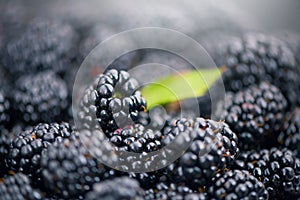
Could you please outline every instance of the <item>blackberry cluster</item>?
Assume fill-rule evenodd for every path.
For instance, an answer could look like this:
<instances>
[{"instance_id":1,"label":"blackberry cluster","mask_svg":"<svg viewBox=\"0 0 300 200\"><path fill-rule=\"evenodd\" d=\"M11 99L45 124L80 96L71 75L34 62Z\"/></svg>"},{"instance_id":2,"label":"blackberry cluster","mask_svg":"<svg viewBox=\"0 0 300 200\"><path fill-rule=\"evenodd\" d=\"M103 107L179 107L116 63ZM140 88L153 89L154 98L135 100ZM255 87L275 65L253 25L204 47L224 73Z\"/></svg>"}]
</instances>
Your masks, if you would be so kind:
<instances>
[{"instance_id":1,"label":"blackberry cluster","mask_svg":"<svg viewBox=\"0 0 300 200\"><path fill-rule=\"evenodd\" d=\"M226 73L224 73L223 79L226 90L236 92L241 90L241 88L245 88L263 81L267 81L279 88L288 101L290 106L299 105L300 101L297 97L300 92L300 84L299 80L300 76L300 71L293 53L290 49L287 44L273 37L260 34L253 33L251 34L247 34L242 38L231 44L226 48L225 58L220 65L225 65L229 68Z\"/></svg>"},{"instance_id":2,"label":"blackberry cluster","mask_svg":"<svg viewBox=\"0 0 300 200\"><path fill-rule=\"evenodd\" d=\"M45 189L48 194L55 195L59 198L78 198L84 195L92 189L93 184L102 181L105 177L109 177L109 171L95 158L91 155L87 149L83 145L78 138L72 138L67 139L62 142L58 143L57 142L50 146L47 151L44 151L41 157L42 179L43 182L46 187Z\"/></svg>"},{"instance_id":3,"label":"blackberry cluster","mask_svg":"<svg viewBox=\"0 0 300 200\"><path fill-rule=\"evenodd\" d=\"M210 199L215 199L219 200L224 199L262 199L260 200L268 199L268 192L265 187L263 183L253 176L247 171L243 170L232 170L224 173L220 173L215 176L211 184L207 189L207 192Z\"/></svg>"},{"instance_id":4,"label":"blackberry cluster","mask_svg":"<svg viewBox=\"0 0 300 200\"><path fill-rule=\"evenodd\" d=\"M102 129L107 135L119 128L122 128L126 126L136 124L133 122L137 122L139 118L139 112L146 112L146 102L139 91L136 91L138 84L136 80L130 77L129 73L123 70L119 71L112 69L97 77L93 87L89 87L86 91L81 102L78 117L81 122L83 122L82 126L87 128L91 128L90 126L91 122L97 118L98 123L99 122Z\"/></svg>"},{"instance_id":5,"label":"blackberry cluster","mask_svg":"<svg viewBox=\"0 0 300 200\"><path fill-rule=\"evenodd\" d=\"M269 193L270 199L294 199L300 195L300 160L294 156L290 150L286 149L281 150L276 148L272 148L269 150L265 149L259 152L252 150L254 151L245 152L239 155L234 164L234 168L238 169L247 170L254 176L264 184Z\"/></svg>"},{"instance_id":6,"label":"blackberry cluster","mask_svg":"<svg viewBox=\"0 0 300 200\"><path fill-rule=\"evenodd\" d=\"M287 107L287 103L284 97L276 87L266 82L260 83L262 84L252 86L246 89L236 93L227 93L225 101L225 109L224 113L221 107L221 112L216 115L220 115L232 129L234 131L238 134L239 140L239 147L242 149L256 148L265 145L272 145L280 130L280 125ZM218 106L223 106L222 103Z\"/></svg>"},{"instance_id":7,"label":"blackberry cluster","mask_svg":"<svg viewBox=\"0 0 300 200\"><path fill-rule=\"evenodd\" d=\"M9 99L6 94L2 91L0 89L0 128L6 128L10 126L11 124L12 119L11 118L11 104Z\"/></svg>"},{"instance_id":8,"label":"blackberry cluster","mask_svg":"<svg viewBox=\"0 0 300 200\"><path fill-rule=\"evenodd\" d=\"M41 192L31 187L31 184L29 176L28 178L25 174L19 173L15 173L17 174L7 176L2 179L4 180L0 180L0 193L1 199L6 200L19 200L23 199L34 200L38 200L43 199Z\"/></svg>"},{"instance_id":9,"label":"blackberry cluster","mask_svg":"<svg viewBox=\"0 0 300 200\"><path fill-rule=\"evenodd\" d=\"M295 109L295 110L288 114L287 115L283 122L283 124L281 128L281 131L277 139L280 145L294 151L295 155L297 155L299 159L300 157L300 109L299 107Z\"/></svg>"},{"instance_id":10,"label":"blackberry cluster","mask_svg":"<svg viewBox=\"0 0 300 200\"><path fill-rule=\"evenodd\" d=\"M248 34L225 49L225 57L220 63L226 90L225 112L220 111L216 113L225 122L211 120L211 104L209 95L198 97L198 105L184 99L182 108L193 110L199 105L202 118L186 119L178 115L179 109L177 102L165 106L168 114L160 111L161 107L153 108L147 112L147 104L138 88L138 82L147 82L149 75L147 70L141 69L136 81L127 71L137 64L156 63L170 66L174 69L192 69L192 65L182 58L163 50L147 49L133 51L123 55L111 63L102 74L98 75L102 61L94 65L90 72L96 79L85 91L76 114L78 125L74 131L69 124L61 121L70 121L74 118L70 113L70 92L72 88L78 64L96 44L122 27L116 27L109 21L110 26L101 24L93 29L92 24L75 21L52 22L44 19L35 19L28 24L29 15L16 8L7 6L0 15L0 107L0 199L144 199L148 200L161 199L298 199L300 195L300 162L299 157L300 147L299 120L300 114L298 93L300 95L300 70L292 52L286 44L274 38L260 34ZM165 163L178 152L179 158L164 168L142 173L130 172L144 167L150 169L149 164L155 163L160 164ZM119 154L122 158L116 161L118 169L128 170L128 172L119 171L104 165L105 161L113 161ZM151 75L162 76L161 70L156 70L153 64ZM189 142L186 150L176 151ZM108 140L113 146L107 145L103 140ZM155 154L158 150L162 152L161 156ZM190 113L184 112L186 118ZM240 148L244 152L239 154Z\"/></svg>"},{"instance_id":11,"label":"blackberry cluster","mask_svg":"<svg viewBox=\"0 0 300 200\"><path fill-rule=\"evenodd\" d=\"M115 178L111 180L107 180L100 183L98 183L93 186L93 190L88 193L85 197L85 199L89 200L108 199L106 200L123 199L128 199L140 200L144 199L144 191L141 187L140 189L138 182L136 180L126 177L122 177L118 178Z\"/></svg>"},{"instance_id":12,"label":"blackberry cluster","mask_svg":"<svg viewBox=\"0 0 300 200\"><path fill-rule=\"evenodd\" d=\"M73 133L72 129L68 123L60 123L62 124L54 123L49 124L43 123L40 124L22 132L16 135L11 142L6 162L10 169L17 172L19 171L29 175L36 179L40 179L39 174L41 169L41 165L40 161L42 152L52 145L56 141L60 142L66 138L71 137Z\"/></svg>"},{"instance_id":13,"label":"blackberry cluster","mask_svg":"<svg viewBox=\"0 0 300 200\"><path fill-rule=\"evenodd\" d=\"M237 148L238 139L235 133L231 131L226 123L222 122L218 122L211 120L206 120L202 118L198 118L194 120L188 120L182 119L176 121L175 126L171 128L167 136L164 138L163 143L167 144L176 136L185 132L189 132L194 138L189 147L179 159L169 166L168 165L167 174L173 183L178 183L185 182L193 189L199 190L198 189L208 184L213 176L219 171L229 167L239 151L238 146Z\"/></svg>"},{"instance_id":14,"label":"blackberry cluster","mask_svg":"<svg viewBox=\"0 0 300 200\"><path fill-rule=\"evenodd\" d=\"M71 65L71 62L75 55L70 54L76 52L74 47L75 47L77 40L77 35L73 28L66 24L53 23L53 22L43 19L34 19L28 26L27 30L19 38L8 43L6 49L5 62L5 66L8 72L15 77L25 73L35 73L46 70L51 70L59 73L67 71L66 69Z\"/></svg>"},{"instance_id":15,"label":"blackberry cluster","mask_svg":"<svg viewBox=\"0 0 300 200\"><path fill-rule=\"evenodd\" d=\"M23 122L27 124L31 124L33 125L42 122L50 123L54 121L60 121L64 119L66 115L68 104L68 94L67 87L64 81L51 72L47 71L36 74L25 75L20 77L16 82L12 96L14 102L13 107L15 111L16 118Z\"/></svg>"},{"instance_id":16,"label":"blackberry cluster","mask_svg":"<svg viewBox=\"0 0 300 200\"><path fill-rule=\"evenodd\" d=\"M177 199L184 200L182 199L189 200L207 200L208 198L206 193L201 191L195 191L187 186L183 185L179 185L166 181L168 182L162 182L157 184L152 188L148 190L145 191L145 199L148 200L168 200Z\"/></svg>"}]
</instances>

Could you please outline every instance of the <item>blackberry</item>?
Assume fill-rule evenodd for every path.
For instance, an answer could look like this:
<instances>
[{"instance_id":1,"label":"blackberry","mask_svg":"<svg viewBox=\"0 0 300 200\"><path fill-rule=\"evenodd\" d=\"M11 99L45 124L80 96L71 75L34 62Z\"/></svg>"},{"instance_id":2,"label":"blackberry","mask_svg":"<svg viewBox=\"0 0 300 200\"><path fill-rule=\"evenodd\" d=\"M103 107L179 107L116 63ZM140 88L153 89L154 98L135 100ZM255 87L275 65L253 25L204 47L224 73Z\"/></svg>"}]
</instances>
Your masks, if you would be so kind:
<instances>
[{"instance_id":1,"label":"blackberry","mask_svg":"<svg viewBox=\"0 0 300 200\"><path fill-rule=\"evenodd\" d=\"M283 122L282 128L280 133L277 139L280 145L284 146L293 151L294 151L296 156L300 157L300 109L299 107L287 115Z\"/></svg>"},{"instance_id":2,"label":"blackberry","mask_svg":"<svg viewBox=\"0 0 300 200\"><path fill-rule=\"evenodd\" d=\"M51 72L41 72L41 73L29 75L21 76L16 82L14 90L12 96L14 103L14 108L17 119L18 118L23 122L30 124L34 124L42 122L50 123L54 121L60 121L64 119L66 115L68 103L68 96L67 87L64 81Z\"/></svg>"},{"instance_id":3,"label":"blackberry","mask_svg":"<svg viewBox=\"0 0 300 200\"><path fill-rule=\"evenodd\" d=\"M76 46L77 36L73 28L66 24L53 23L44 19L34 19L28 26L27 30L18 39L14 40L7 44L5 58L5 66L8 72L15 77L16 76L26 73L35 73L44 70L51 70L59 73L65 71L69 67L74 56L70 53L75 51L74 47Z\"/></svg>"},{"instance_id":4,"label":"blackberry","mask_svg":"<svg viewBox=\"0 0 300 200\"><path fill-rule=\"evenodd\" d=\"M300 101L297 97L300 92L300 82L299 84L300 71L293 53L290 49L287 44L271 36L255 33L250 34L246 34L243 38L232 43L226 48L225 58L221 65L225 64L228 68L227 72L224 73L223 79L225 87L227 91L238 91L242 88L245 88L263 81L267 81L279 88L288 101L290 106L299 105Z\"/></svg>"},{"instance_id":5,"label":"blackberry","mask_svg":"<svg viewBox=\"0 0 300 200\"><path fill-rule=\"evenodd\" d=\"M264 184L245 170L231 170L224 173L219 173L214 177L211 185L207 188L207 192L210 199L264 199L268 199L268 192L264 186Z\"/></svg>"},{"instance_id":6,"label":"blackberry","mask_svg":"<svg viewBox=\"0 0 300 200\"><path fill-rule=\"evenodd\" d=\"M140 186L144 189L148 189L152 187L159 182L160 182L160 180L163 176L163 170L159 170L151 172L137 173L129 172L128 174L124 174L132 178L133 178L139 182Z\"/></svg>"},{"instance_id":7,"label":"blackberry","mask_svg":"<svg viewBox=\"0 0 300 200\"><path fill-rule=\"evenodd\" d=\"M140 188L138 183L136 180L126 177L121 177L119 178L115 178L111 180L107 180L103 182L95 184L93 187L93 190L88 193L85 197L85 199L90 200L104 199L111 200L117 199L136 200L140 200L144 199L144 190Z\"/></svg>"},{"instance_id":8,"label":"blackberry","mask_svg":"<svg viewBox=\"0 0 300 200\"><path fill-rule=\"evenodd\" d=\"M207 200L207 194L204 192L195 191L187 186L183 185L179 185L166 181L168 182L162 182L157 184L152 188L146 191L145 199L148 200L160 200L164 199L165 200L170 199L170 200L174 199L178 199L184 200L182 199L191 200Z\"/></svg>"},{"instance_id":9,"label":"blackberry","mask_svg":"<svg viewBox=\"0 0 300 200\"><path fill-rule=\"evenodd\" d=\"M11 105L10 100L4 92L0 90L0 128L9 127L11 124L12 119L11 118Z\"/></svg>"},{"instance_id":10,"label":"blackberry","mask_svg":"<svg viewBox=\"0 0 300 200\"><path fill-rule=\"evenodd\" d=\"M139 86L136 80L130 77L129 73L123 70L119 71L112 69L97 77L93 86L90 86L85 93L80 104L80 109L78 113L78 117L81 122L83 127L88 128L93 128L89 126L96 118L102 129L107 135L119 128L122 128L126 126L135 124L139 117L139 112L144 112L146 109L146 102L139 91L134 90Z\"/></svg>"},{"instance_id":11,"label":"blackberry","mask_svg":"<svg viewBox=\"0 0 300 200\"><path fill-rule=\"evenodd\" d=\"M72 128L70 127L68 123L60 123L62 124L54 123L48 124L42 123L35 126L16 135L11 142L6 162L10 169L17 172L19 171L25 174L29 175L33 178L39 180L40 176L41 165L40 161L41 157L41 153L54 143L56 141L60 142L64 139L72 136L73 132Z\"/></svg>"},{"instance_id":12,"label":"blackberry","mask_svg":"<svg viewBox=\"0 0 300 200\"><path fill-rule=\"evenodd\" d=\"M41 157L42 179L45 186L48 186L44 190L49 194L56 195L60 198L77 198L85 194L92 189L93 184L103 180L106 176L106 178L110 177L109 170L104 167L98 160L91 155L86 147L82 144L78 138L72 138L66 139L60 143L56 143L51 146L49 146L48 150L43 152Z\"/></svg>"},{"instance_id":13,"label":"blackberry","mask_svg":"<svg viewBox=\"0 0 300 200\"><path fill-rule=\"evenodd\" d=\"M237 169L247 170L254 176L264 184L269 193L271 199L294 199L300 196L300 160L294 156L290 150L286 149L281 150L276 148L272 148L269 150L265 149L258 152L254 151L250 151L241 153L234 163L234 168Z\"/></svg>"},{"instance_id":14,"label":"blackberry","mask_svg":"<svg viewBox=\"0 0 300 200\"><path fill-rule=\"evenodd\" d=\"M262 84L252 86L244 90L234 94L229 92L226 94L225 105L225 111L223 112L223 107L218 107L222 109L216 112L222 117L220 118L225 120L233 131L237 132L239 139L239 145L240 149L244 149L255 148L263 146L269 146L273 145L280 129L280 125L287 107L287 103L284 97L278 88L266 82L260 83ZM219 106L223 106L220 102Z\"/></svg>"},{"instance_id":15,"label":"blackberry","mask_svg":"<svg viewBox=\"0 0 300 200\"><path fill-rule=\"evenodd\" d=\"M123 129L118 129L111 134L109 141L116 146L122 148L123 151L126 151L138 153L143 153L143 154L159 150L163 147L162 142L164 135L162 135L161 131L155 131L151 129L146 129L143 125L135 124L136 125L124 127ZM130 172L125 174L132 178L137 179L140 184L142 188L146 189L150 188L153 184L158 183L162 174L162 170L159 170L151 172L137 173Z\"/></svg>"},{"instance_id":16,"label":"blackberry","mask_svg":"<svg viewBox=\"0 0 300 200\"><path fill-rule=\"evenodd\" d=\"M0 178L4 176L9 170L5 163L5 159L6 159L9 152L10 146L11 143L15 135L15 134L7 130L2 128L1 130L0 128Z\"/></svg>"},{"instance_id":17,"label":"blackberry","mask_svg":"<svg viewBox=\"0 0 300 200\"><path fill-rule=\"evenodd\" d=\"M167 175L173 183L178 183L185 182L193 189L197 190L210 182L212 177L219 171L229 168L239 150L237 146L238 141L236 134L230 130L227 124L223 122L218 122L211 120L206 120L202 118L197 118L194 120L190 120L181 119L175 122L175 126L164 130L169 132L166 136L163 141L164 144L168 144L176 136L185 132L189 132L195 137L191 144L184 154L176 161L167 168Z\"/></svg>"},{"instance_id":18,"label":"blackberry","mask_svg":"<svg viewBox=\"0 0 300 200\"><path fill-rule=\"evenodd\" d=\"M110 142L114 144L119 147L124 147L124 150L138 153L155 151L159 149L163 146L162 143L163 134L159 131L155 131L151 129L146 129L143 125L137 124L136 125L124 127L123 129L118 129L111 134L110 135Z\"/></svg>"},{"instance_id":19,"label":"blackberry","mask_svg":"<svg viewBox=\"0 0 300 200\"><path fill-rule=\"evenodd\" d=\"M33 188L32 188L30 180L25 174L20 173L16 173L16 174L4 177L3 180L0 180L0 193L1 199L6 200L19 200L23 199L34 200L43 199L43 197L40 191Z\"/></svg>"}]
</instances>

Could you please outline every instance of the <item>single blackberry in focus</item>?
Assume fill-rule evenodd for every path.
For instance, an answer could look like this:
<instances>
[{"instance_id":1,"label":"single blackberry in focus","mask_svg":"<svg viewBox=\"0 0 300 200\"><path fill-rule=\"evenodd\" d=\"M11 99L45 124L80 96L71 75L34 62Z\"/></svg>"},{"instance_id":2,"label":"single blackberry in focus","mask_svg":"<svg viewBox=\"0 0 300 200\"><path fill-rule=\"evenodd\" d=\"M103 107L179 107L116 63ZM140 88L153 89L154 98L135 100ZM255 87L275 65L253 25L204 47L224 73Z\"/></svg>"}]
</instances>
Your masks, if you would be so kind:
<instances>
[{"instance_id":1,"label":"single blackberry in focus","mask_svg":"<svg viewBox=\"0 0 300 200\"><path fill-rule=\"evenodd\" d=\"M197 118L193 120L180 119L175 122L174 126L164 130L168 132L162 143L169 144L176 136L185 132L188 132L195 137L189 147L179 159L167 167L166 171L168 176L172 182L179 183L184 182L193 189L197 190L202 187L207 185L211 180L212 177L219 171L230 167L231 164L239 151L238 147L238 140L236 134L230 130L227 124L223 122L218 122L211 120L206 120L202 118Z\"/></svg>"},{"instance_id":2,"label":"single blackberry in focus","mask_svg":"<svg viewBox=\"0 0 300 200\"><path fill-rule=\"evenodd\" d=\"M229 69L223 74L223 79L226 90L236 92L251 85L256 84L263 81L267 81L279 88L287 100L290 106L299 105L300 101L297 97L300 92L300 84L299 80L300 76L300 71L293 53L286 43L271 36L255 33L247 34L241 39L231 43L226 49L224 60L220 65L226 65Z\"/></svg>"},{"instance_id":3,"label":"single blackberry in focus","mask_svg":"<svg viewBox=\"0 0 300 200\"><path fill-rule=\"evenodd\" d=\"M36 19L29 23L27 30L21 37L7 44L5 58L5 66L8 72L15 77L25 73L36 73L43 70L49 70L61 73L65 73L68 67L72 65L72 60L76 56L71 53L76 52L74 48L76 46L77 36L73 28L66 24L53 23L53 22L43 19Z\"/></svg>"},{"instance_id":4,"label":"single blackberry in focus","mask_svg":"<svg viewBox=\"0 0 300 200\"><path fill-rule=\"evenodd\" d=\"M22 200L20 199L36 200L43 199L43 197L40 191L33 188L32 188L30 180L25 174L19 173L17 173L13 175L8 175L3 178L0 182L0 195L2 200Z\"/></svg>"},{"instance_id":5,"label":"single blackberry in focus","mask_svg":"<svg viewBox=\"0 0 300 200\"><path fill-rule=\"evenodd\" d=\"M0 128L9 127L11 124L12 119L11 118L11 104L9 98L5 95L3 91L0 90Z\"/></svg>"},{"instance_id":6,"label":"single blackberry in focus","mask_svg":"<svg viewBox=\"0 0 300 200\"><path fill-rule=\"evenodd\" d=\"M64 120L67 111L68 103L68 96L67 87L64 81L51 72L41 72L41 73L22 76L16 81L14 91L12 95L14 102L13 107L15 111L16 117L22 121L28 124L34 124L42 122L50 123L54 121L60 121Z\"/></svg>"},{"instance_id":7,"label":"single blackberry in focus","mask_svg":"<svg viewBox=\"0 0 300 200\"><path fill-rule=\"evenodd\" d=\"M262 146L272 146L276 139L280 129L280 125L287 107L287 103L284 97L278 88L266 82L260 83L262 84L252 86L244 90L234 94L229 92L226 94L225 105L225 109L223 110L222 103L219 104L219 110L217 114L229 125L231 129L237 133L239 138L239 145L240 149L259 148Z\"/></svg>"},{"instance_id":8,"label":"single blackberry in focus","mask_svg":"<svg viewBox=\"0 0 300 200\"><path fill-rule=\"evenodd\" d=\"M126 126L135 124L139 118L139 112L146 112L146 102L139 91L135 91L139 85L136 80L130 77L129 73L123 70L119 71L112 69L97 77L93 85L86 90L81 102L78 114L78 117L84 128L95 128L90 126L96 118L102 129L107 135L119 128L122 128Z\"/></svg>"},{"instance_id":9,"label":"single blackberry in focus","mask_svg":"<svg viewBox=\"0 0 300 200\"><path fill-rule=\"evenodd\" d=\"M175 184L167 181L168 182L162 182L157 184L153 187L152 188L145 191L146 194L145 197L146 200L170 200L177 199L184 200L182 199L191 200L207 200L207 193L203 192L196 191L188 187L189 186Z\"/></svg>"},{"instance_id":10,"label":"single blackberry in focus","mask_svg":"<svg viewBox=\"0 0 300 200\"><path fill-rule=\"evenodd\" d=\"M138 182L136 180L126 177L118 177L120 178L115 178L111 180L107 180L103 182L99 183L97 183L93 186L93 190L88 193L85 197L85 199L90 200L106 199L109 200L121 199L128 200L140 200L144 199L144 191L141 187L140 189Z\"/></svg>"},{"instance_id":11,"label":"single blackberry in focus","mask_svg":"<svg viewBox=\"0 0 300 200\"><path fill-rule=\"evenodd\" d=\"M300 157L300 107L297 107L296 109L287 115L283 122L282 128L277 140L279 143L281 145L293 151L294 151L295 155L297 155L299 159Z\"/></svg>"},{"instance_id":12,"label":"single blackberry in focus","mask_svg":"<svg viewBox=\"0 0 300 200\"><path fill-rule=\"evenodd\" d=\"M42 123L35 126L16 135L11 142L6 162L9 168L14 171L19 172L30 175L33 179L38 180L40 179L41 161L40 162L42 152L52 145L55 141L62 142L65 138L69 138L73 135L73 131L68 123L60 123L62 124L54 123L48 124Z\"/></svg>"},{"instance_id":13,"label":"single blackberry in focus","mask_svg":"<svg viewBox=\"0 0 300 200\"><path fill-rule=\"evenodd\" d=\"M268 199L268 192L265 187L263 183L253 176L246 170L231 170L224 173L218 173L213 179L213 180L209 187L208 185L207 192L210 199L219 199L217 200L226 199L259 199L263 200Z\"/></svg>"},{"instance_id":14,"label":"single blackberry in focus","mask_svg":"<svg viewBox=\"0 0 300 200\"><path fill-rule=\"evenodd\" d=\"M105 178L110 178L110 171L106 168L95 158L90 154L88 150L81 142L78 138L72 138L67 139L60 143L55 143L51 146L49 146L48 150L43 152L41 157L42 179L43 182L46 187L44 190L49 194L56 195L60 198L77 198L85 194L92 189L93 184L101 181Z\"/></svg>"},{"instance_id":15,"label":"single blackberry in focus","mask_svg":"<svg viewBox=\"0 0 300 200\"><path fill-rule=\"evenodd\" d=\"M280 150L276 148L272 148L269 150L265 149L258 152L254 151L250 151L241 153L234 163L234 168L236 169L247 170L254 176L264 184L269 193L270 199L295 199L300 197L300 160L294 156L290 150L286 149Z\"/></svg>"}]
</instances>

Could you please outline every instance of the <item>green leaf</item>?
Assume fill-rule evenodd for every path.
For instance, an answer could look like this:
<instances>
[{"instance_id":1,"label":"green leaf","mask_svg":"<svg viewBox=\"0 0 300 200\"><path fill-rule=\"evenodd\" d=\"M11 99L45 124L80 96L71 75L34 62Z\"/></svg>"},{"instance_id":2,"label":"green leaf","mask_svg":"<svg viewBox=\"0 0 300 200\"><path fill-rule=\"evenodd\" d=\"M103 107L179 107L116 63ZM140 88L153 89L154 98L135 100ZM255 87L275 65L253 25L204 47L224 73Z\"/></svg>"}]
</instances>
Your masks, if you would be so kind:
<instances>
[{"instance_id":1,"label":"green leaf","mask_svg":"<svg viewBox=\"0 0 300 200\"><path fill-rule=\"evenodd\" d=\"M150 109L157 105L162 105L182 100L189 98L193 98L201 96L206 93L209 87L217 80L221 77L222 73L222 68L216 68L214 69L208 69L196 70L184 71L176 73L159 80L142 88L142 93L147 102L148 109Z\"/></svg>"}]
</instances>

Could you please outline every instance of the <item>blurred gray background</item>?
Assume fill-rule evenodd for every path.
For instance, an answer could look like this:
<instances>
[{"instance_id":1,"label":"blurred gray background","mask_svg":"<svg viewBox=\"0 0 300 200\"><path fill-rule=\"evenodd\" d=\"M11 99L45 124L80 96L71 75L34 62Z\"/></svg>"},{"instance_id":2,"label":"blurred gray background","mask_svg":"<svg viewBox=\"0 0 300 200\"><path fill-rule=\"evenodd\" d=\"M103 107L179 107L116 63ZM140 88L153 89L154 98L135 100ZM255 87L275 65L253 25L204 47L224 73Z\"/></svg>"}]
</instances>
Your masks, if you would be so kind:
<instances>
[{"instance_id":1,"label":"blurred gray background","mask_svg":"<svg viewBox=\"0 0 300 200\"><path fill-rule=\"evenodd\" d=\"M69 0L63 1L1 1L1 13L9 13L2 18L9 17L10 9L17 9L11 4L18 4L19 19L28 20L37 16L43 16L49 18L67 20L75 25L77 24L86 25L87 27L96 26L101 30L104 25L109 26L111 31L103 31L103 38L115 33L126 30L139 27L152 26L171 28L182 32L192 37L201 43L210 52L217 42L218 43L230 40L231 37L237 36L246 31L257 31L274 35L293 44L293 48L298 48L296 52L299 52L300 30L300 0L266 0L262 1L258 0L237 1L233 0L220 1L212 0L187 0L183 1L177 0L152 1L142 0L137 1L131 0L122 1L118 0L99 1L95 0L89 1ZM0 27L0 30L5 31L5 27Z\"/></svg>"}]
</instances>

